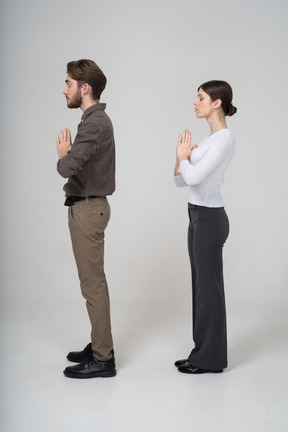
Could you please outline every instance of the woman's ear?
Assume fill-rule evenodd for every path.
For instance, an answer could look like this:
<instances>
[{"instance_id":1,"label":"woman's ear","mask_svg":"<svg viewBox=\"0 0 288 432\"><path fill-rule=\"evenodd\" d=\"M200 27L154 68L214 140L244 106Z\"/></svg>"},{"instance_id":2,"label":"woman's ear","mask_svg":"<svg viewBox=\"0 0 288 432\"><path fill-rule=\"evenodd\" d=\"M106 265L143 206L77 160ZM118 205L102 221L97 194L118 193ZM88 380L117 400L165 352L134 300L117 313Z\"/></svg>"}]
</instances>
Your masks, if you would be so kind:
<instances>
[{"instance_id":1,"label":"woman's ear","mask_svg":"<svg viewBox=\"0 0 288 432\"><path fill-rule=\"evenodd\" d=\"M216 99L214 102L214 107L217 108L221 107L222 103L222 100L220 99Z\"/></svg>"}]
</instances>

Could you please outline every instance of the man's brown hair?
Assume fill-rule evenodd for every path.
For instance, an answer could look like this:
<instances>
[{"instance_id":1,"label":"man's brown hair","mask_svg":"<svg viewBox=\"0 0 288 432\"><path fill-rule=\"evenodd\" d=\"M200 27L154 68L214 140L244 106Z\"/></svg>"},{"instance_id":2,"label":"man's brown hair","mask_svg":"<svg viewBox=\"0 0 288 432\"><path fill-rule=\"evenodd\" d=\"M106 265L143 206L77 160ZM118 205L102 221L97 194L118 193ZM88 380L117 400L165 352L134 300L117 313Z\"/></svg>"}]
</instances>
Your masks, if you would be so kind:
<instances>
[{"instance_id":1,"label":"man's brown hair","mask_svg":"<svg viewBox=\"0 0 288 432\"><path fill-rule=\"evenodd\" d=\"M94 61L87 59L80 59L82 60L72 61L67 64L67 73L70 77L78 82L79 87L86 83L90 85L92 89L93 100L99 100L102 93L105 88L107 80L101 69L98 67Z\"/></svg>"}]
</instances>

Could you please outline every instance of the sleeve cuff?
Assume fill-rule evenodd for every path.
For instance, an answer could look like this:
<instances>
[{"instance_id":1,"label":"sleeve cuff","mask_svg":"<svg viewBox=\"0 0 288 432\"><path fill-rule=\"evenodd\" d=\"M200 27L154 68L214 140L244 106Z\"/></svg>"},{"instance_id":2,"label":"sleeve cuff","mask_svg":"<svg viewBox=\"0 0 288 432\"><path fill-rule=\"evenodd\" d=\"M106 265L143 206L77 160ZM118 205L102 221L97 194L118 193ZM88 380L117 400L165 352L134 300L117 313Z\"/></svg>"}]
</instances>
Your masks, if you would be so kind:
<instances>
[{"instance_id":1,"label":"sleeve cuff","mask_svg":"<svg viewBox=\"0 0 288 432\"><path fill-rule=\"evenodd\" d=\"M182 175L178 176L174 176L174 180L176 187L182 187L187 186L187 185L184 180L182 176Z\"/></svg>"},{"instance_id":2,"label":"sleeve cuff","mask_svg":"<svg viewBox=\"0 0 288 432\"><path fill-rule=\"evenodd\" d=\"M188 160L184 160L180 162L178 171L182 176L183 174L190 165L190 162Z\"/></svg>"}]
</instances>

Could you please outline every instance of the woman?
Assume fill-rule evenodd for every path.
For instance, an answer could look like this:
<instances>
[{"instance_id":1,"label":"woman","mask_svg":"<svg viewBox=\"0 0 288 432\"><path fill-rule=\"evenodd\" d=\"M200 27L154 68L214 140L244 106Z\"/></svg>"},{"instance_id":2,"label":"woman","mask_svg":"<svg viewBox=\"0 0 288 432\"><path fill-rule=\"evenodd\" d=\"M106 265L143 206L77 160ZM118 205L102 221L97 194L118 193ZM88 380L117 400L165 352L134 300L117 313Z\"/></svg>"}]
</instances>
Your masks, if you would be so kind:
<instances>
[{"instance_id":1,"label":"woman","mask_svg":"<svg viewBox=\"0 0 288 432\"><path fill-rule=\"evenodd\" d=\"M189 219L188 240L188 246L192 275L193 321L193 338L195 346L188 358L176 361L175 365L181 373L196 374L209 372L220 373L227 367L227 350L226 317L223 277L222 250L229 233L229 223L220 193L220 186L223 182L223 177L226 170L233 157L235 141L226 124L226 116L232 116L238 110L232 104L232 89L227 82L214 80L202 84L198 89L198 95L194 104L197 117L206 119L210 127L210 134L191 149L191 133L187 130L179 136L176 154L175 179L176 187L189 185L188 204Z\"/></svg>"}]
</instances>

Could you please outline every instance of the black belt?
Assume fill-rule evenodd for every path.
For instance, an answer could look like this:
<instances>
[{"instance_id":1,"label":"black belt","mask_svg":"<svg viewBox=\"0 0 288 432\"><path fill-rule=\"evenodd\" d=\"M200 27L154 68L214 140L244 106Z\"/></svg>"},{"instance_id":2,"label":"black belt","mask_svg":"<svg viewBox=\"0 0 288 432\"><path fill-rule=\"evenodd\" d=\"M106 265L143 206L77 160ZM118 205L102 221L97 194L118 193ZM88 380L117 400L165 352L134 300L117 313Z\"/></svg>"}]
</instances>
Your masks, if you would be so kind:
<instances>
[{"instance_id":1,"label":"black belt","mask_svg":"<svg viewBox=\"0 0 288 432\"><path fill-rule=\"evenodd\" d=\"M86 198L91 199L96 198L100 198L97 196L90 196L86 197L74 196L68 196L65 201L64 204L66 206L73 206L75 202L86 200Z\"/></svg>"}]
</instances>

